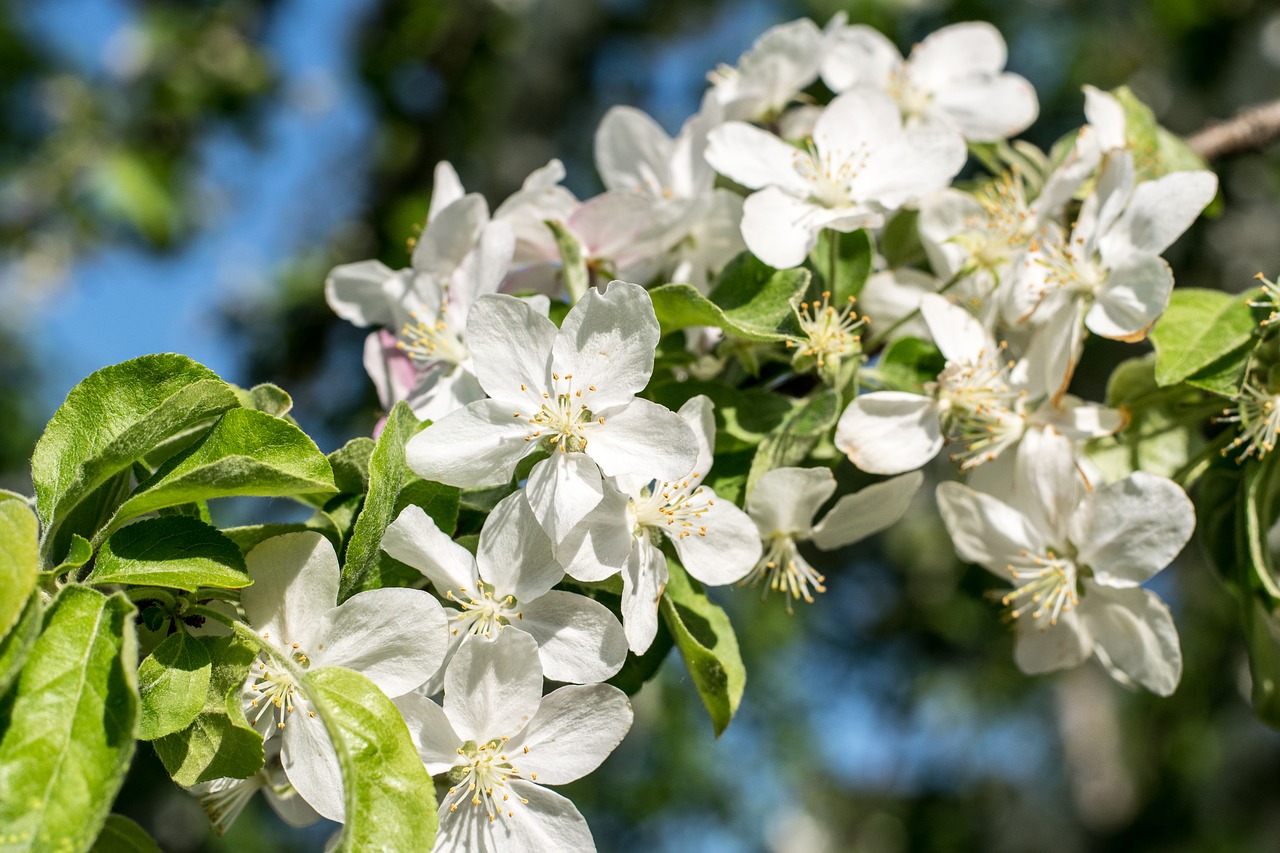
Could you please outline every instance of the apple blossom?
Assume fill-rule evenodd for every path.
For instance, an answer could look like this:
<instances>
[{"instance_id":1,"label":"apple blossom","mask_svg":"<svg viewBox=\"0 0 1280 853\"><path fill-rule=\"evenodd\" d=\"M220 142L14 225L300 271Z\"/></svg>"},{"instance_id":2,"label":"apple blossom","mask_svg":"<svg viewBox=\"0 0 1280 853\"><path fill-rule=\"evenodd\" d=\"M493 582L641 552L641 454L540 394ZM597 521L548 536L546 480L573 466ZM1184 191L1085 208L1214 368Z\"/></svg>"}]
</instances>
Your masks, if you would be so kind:
<instances>
[{"instance_id":1,"label":"apple blossom","mask_svg":"<svg viewBox=\"0 0 1280 853\"><path fill-rule=\"evenodd\" d=\"M517 462L537 449L551 454L531 469L526 493L537 518L556 544L604 497L601 475L639 474L672 481L692 468L698 444L682 418L662 406L634 396L648 384L660 330L648 294L640 286L618 281L601 290L590 290L569 312L560 329L517 298L500 295L483 296L472 309L467 331L479 383L489 396L435 422L406 444L408 466L424 478L466 488L493 486L508 483Z\"/></svg>"},{"instance_id":2,"label":"apple blossom","mask_svg":"<svg viewBox=\"0 0 1280 853\"><path fill-rule=\"evenodd\" d=\"M518 850L533 853L596 849L588 826L572 802L542 786L566 784L593 771L617 746L630 728L634 714L624 692L606 684L563 687L542 697L542 673L536 642L528 634L505 630L492 639L472 638L462 645L446 670L443 708L417 693L396 699L427 770L434 775L445 774L450 786L439 807L439 832L434 850L440 853L465 850L480 853Z\"/></svg>"},{"instance_id":3,"label":"apple blossom","mask_svg":"<svg viewBox=\"0 0 1280 853\"><path fill-rule=\"evenodd\" d=\"M407 506L387 529L381 546L388 554L422 572L440 594L459 609L449 609L451 639L445 666L466 636L490 637L507 628L528 633L537 641L542 668L547 677L560 682L582 683L603 681L619 671L626 657L626 642L620 622L605 606L583 595L552 589L565 573L554 557L551 542L534 517L523 494L516 492L496 504L483 527L475 556L446 536L420 507Z\"/></svg>"},{"instance_id":4,"label":"apple blossom","mask_svg":"<svg viewBox=\"0 0 1280 853\"><path fill-rule=\"evenodd\" d=\"M766 547L762 556L744 583L763 584L762 600L771 591L781 591L787 598L787 610L791 613L793 600L814 601L812 592L825 593L825 578L800 553L797 546L801 542L810 541L821 550L833 550L860 541L892 525L905 513L924 477L917 471L871 485L856 493L842 496L818 523L814 521L817 511L836 491L836 481L830 469L785 467L768 471L760 477L747 500L746 509Z\"/></svg>"},{"instance_id":5,"label":"apple blossom","mask_svg":"<svg viewBox=\"0 0 1280 853\"><path fill-rule=\"evenodd\" d=\"M388 588L360 592L337 606L340 569L331 543L319 533L301 532L270 538L247 553L246 562L253 585L245 589L240 599L249 623L265 642L302 669L339 665L362 673L391 698L420 687L440 668L448 644L444 610L432 596L419 590ZM291 672L265 653L252 667L244 692L247 716L265 737L282 736L280 759L286 777L307 803L324 817L341 821L344 808L342 781L337 761L322 720L317 717L303 689Z\"/></svg>"}]
</instances>

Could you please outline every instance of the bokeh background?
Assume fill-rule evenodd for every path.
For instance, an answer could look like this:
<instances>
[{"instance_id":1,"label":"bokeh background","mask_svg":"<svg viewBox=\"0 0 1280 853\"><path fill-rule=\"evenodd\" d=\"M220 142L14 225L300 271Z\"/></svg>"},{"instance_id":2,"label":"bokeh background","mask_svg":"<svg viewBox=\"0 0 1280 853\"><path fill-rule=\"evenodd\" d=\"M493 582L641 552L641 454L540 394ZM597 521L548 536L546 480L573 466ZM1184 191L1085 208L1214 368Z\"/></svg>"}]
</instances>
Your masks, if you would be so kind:
<instances>
[{"instance_id":1,"label":"bokeh background","mask_svg":"<svg viewBox=\"0 0 1280 853\"><path fill-rule=\"evenodd\" d=\"M766 27L807 14L822 24L837 10L882 29L903 48L950 21L991 20L1010 42L1010 66L1037 86L1043 115L1027 137L1044 147L1082 120L1080 85L1131 86L1175 132L1189 133L1248 104L1280 97L1280 5L1262 0L488 0L0 0L0 486L30 492L26 462L43 424L73 384L97 368L148 352L180 350L241 385L273 380L294 394L296 417L326 452L371 429L380 412L360 365L361 332L335 320L322 301L323 276L333 264L372 257L403 266L406 239L426 212L433 164L450 159L468 187L497 202L552 156L565 160L570 188L585 197L600 189L590 160L593 129L610 104L638 105L672 132L696 109L708 69L736 59ZM637 725L614 757L595 776L566 790L586 814L601 851L1280 851L1280 736L1253 720L1235 603L1192 549L1157 581L1180 627L1187 669L1177 694L1167 701L1124 690L1093 665L1055 677L1026 679L1011 664L1011 639L981 571L958 564L926 495L909 518L882 539L825 559L830 592L789 618L779 600L760 605L753 590L720 590L738 629L750 677L740 716L717 742L677 658L636 699ZM1220 162L1224 204L1218 218L1198 225L1169 254L1180 284L1243 291L1255 272L1280 273L1280 159L1274 150ZM174 788L144 745L117 808L140 820L168 851L320 850L331 828L291 831L258 803L224 839L212 838L197 803ZM1098 400L1110 366L1136 348L1090 350L1081 389Z\"/></svg>"}]
</instances>

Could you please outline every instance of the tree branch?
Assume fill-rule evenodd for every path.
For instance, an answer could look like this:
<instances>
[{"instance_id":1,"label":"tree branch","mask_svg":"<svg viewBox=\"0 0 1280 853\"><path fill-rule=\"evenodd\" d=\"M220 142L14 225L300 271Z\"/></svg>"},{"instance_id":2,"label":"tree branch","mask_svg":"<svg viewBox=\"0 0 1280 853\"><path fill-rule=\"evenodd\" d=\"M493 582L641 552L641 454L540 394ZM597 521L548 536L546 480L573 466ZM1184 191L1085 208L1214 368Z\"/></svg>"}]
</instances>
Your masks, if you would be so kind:
<instances>
[{"instance_id":1,"label":"tree branch","mask_svg":"<svg viewBox=\"0 0 1280 853\"><path fill-rule=\"evenodd\" d=\"M1211 161L1235 154L1261 150L1280 136L1280 100L1243 109L1232 119L1210 125L1187 138L1188 145L1205 160Z\"/></svg>"}]
</instances>

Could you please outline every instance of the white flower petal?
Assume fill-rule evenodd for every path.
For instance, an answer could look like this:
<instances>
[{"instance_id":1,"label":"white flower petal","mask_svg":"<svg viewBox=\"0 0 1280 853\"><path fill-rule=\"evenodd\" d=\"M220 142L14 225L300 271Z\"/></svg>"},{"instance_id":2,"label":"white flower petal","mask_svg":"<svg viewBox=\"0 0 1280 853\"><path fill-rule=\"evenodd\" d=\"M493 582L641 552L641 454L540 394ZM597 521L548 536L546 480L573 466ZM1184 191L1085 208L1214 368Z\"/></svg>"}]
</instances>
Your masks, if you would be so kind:
<instances>
[{"instance_id":1,"label":"white flower petal","mask_svg":"<svg viewBox=\"0 0 1280 853\"><path fill-rule=\"evenodd\" d=\"M657 632L658 624L658 604L666 585L669 575L665 558L659 548L649 541L648 534L644 534L636 544L622 573L623 580L622 611L624 627L631 651L641 655L650 647Z\"/></svg>"},{"instance_id":2,"label":"white flower petal","mask_svg":"<svg viewBox=\"0 0 1280 853\"><path fill-rule=\"evenodd\" d=\"M742 233L746 246L764 263L779 269L795 267L802 263L816 244L818 235L829 212L781 188L771 186L750 195L743 205Z\"/></svg>"},{"instance_id":3,"label":"white flower petal","mask_svg":"<svg viewBox=\"0 0 1280 853\"><path fill-rule=\"evenodd\" d=\"M519 460L534 448L534 443L524 441L529 427L522 421L514 418L510 405L496 400L480 400L452 413L411 438L406 445L406 461L410 469L425 479L465 488L479 488L507 484Z\"/></svg>"},{"instance_id":4,"label":"white flower petal","mask_svg":"<svg viewBox=\"0 0 1280 853\"><path fill-rule=\"evenodd\" d=\"M1177 631L1168 608L1155 594L1141 588L1113 589L1086 581L1079 617L1085 621L1096 642L1112 664L1135 681L1160 696L1172 695L1177 686L1182 672L1182 659Z\"/></svg>"},{"instance_id":5,"label":"white flower petal","mask_svg":"<svg viewBox=\"0 0 1280 853\"><path fill-rule=\"evenodd\" d=\"M896 46L885 36L873 28L863 25L845 26L829 39L822 59L821 76L831 90L838 93L857 86L862 86L883 89L889 78L890 72L904 62Z\"/></svg>"},{"instance_id":6,"label":"white flower petal","mask_svg":"<svg viewBox=\"0 0 1280 853\"><path fill-rule=\"evenodd\" d=\"M440 830L433 853L543 853L562 853L566 851L593 853L596 849L587 824L572 802L557 793L522 779L510 779L505 783L511 799L505 804L507 811L491 820L484 806L472 806L469 792L461 790L442 801L439 813ZM450 811L450 805L457 805L456 811Z\"/></svg>"},{"instance_id":7,"label":"white flower petal","mask_svg":"<svg viewBox=\"0 0 1280 853\"><path fill-rule=\"evenodd\" d=\"M987 359L996 359L999 354L998 348L988 332L978 319L962 307L937 294L923 294L920 301L921 313L938 348L949 362L971 364Z\"/></svg>"},{"instance_id":8,"label":"white flower petal","mask_svg":"<svg viewBox=\"0 0 1280 853\"><path fill-rule=\"evenodd\" d=\"M830 469L823 467L804 468L796 467L784 467L771 470L760 476L746 501L746 511L758 527L761 537L766 539L780 533L800 539L808 538L817 511L834 493L836 486L835 478Z\"/></svg>"},{"instance_id":9,"label":"white flower petal","mask_svg":"<svg viewBox=\"0 0 1280 853\"><path fill-rule=\"evenodd\" d=\"M444 773L461 761L456 751L463 741L454 731L444 710L433 701L417 693L411 693L394 698L394 702L405 721L414 745L426 768L431 775Z\"/></svg>"},{"instance_id":10,"label":"white flower petal","mask_svg":"<svg viewBox=\"0 0 1280 853\"><path fill-rule=\"evenodd\" d=\"M554 545L558 546L578 523L602 501L603 487L598 466L591 458L581 453L553 452L549 458L539 462L532 468L524 492L535 517Z\"/></svg>"},{"instance_id":11,"label":"white flower petal","mask_svg":"<svg viewBox=\"0 0 1280 853\"><path fill-rule=\"evenodd\" d=\"M385 326L395 323L392 307L394 297L388 293L388 283L401 275L374 259L359 262L337 266L328 275L325 285L326 300L330 307L338 316L358 326ZM392 289L403 290L403 281L397 289L392 281Z\"/></svg>"},{"instance_id":12,"label":"white flower petal","mask_svg":"<svg viewBox=\"0 0 1280 853\"><path fill-rule=\"evenodd\" d=\"M529 633L537 640L545 677L554 681L574 683L591 683L604 681L617 673L625 662L628 646L623 628L617 617L604 605L588 597L560 590L553 590L521 607L522 619L512 625Z\"/></svg>"},{"instance_id":13,"label":"white flower petal","mask_svg":"<svg viewBox=\"0 0 1280 853\"><path fill-rule=\"evenodd\" d=\"M1091 86L1084 86L1085 102L1084 113L1095 136L1098 148L1103 152L1126 147L1126 121L1123 107L1113 95Z\"/></svg>"},{"instance_id":14,"label":"white flower petal","mask_svg":"<svg viewBox=\"0 0 1280 853\"><path fill-rule=\"evenodd\" d=\"M669 481L681 479L693 470L698 459L698 441L685 419L661 405L637 397L625 406L596 413L605 421L590 431L586 452L607 476L637 475L648 478Z\"/></svg>"},{"instance_id":15,"label":"white flower petal","mask_svg":"<svg viewBox=\"0 0 1280 853\"><path fill-rule=\"evenodd\" d=\"M475 245L489 217L487 204L481 195L473 193L455 201L440 211L427 224L417 239L412 256L412 267L417 271L427 273L442 281L447 280Z\"/></svg>"},{"instance_id":16,"label":"white flower petal","mask_svg":"<svg viewBox=\"0 0 1280 853\"><path fill-rule=\"evenodd\" d=\"M502 500L492 510L481 531L477 551L477 561L482 579L494 585L498 599L512 594L522 604L543 595L563 578L564 572L554 555L552 544L534 514L524 493L517 491Z\"/></svg>"},{"instance_id":17,"label":"white flower petal","mask_svg":"<svg viewBox=\"0 0 1280 853\"><path fill-rule=\"evenodd\" d=\"M345 811L344 789L339 761L320 716L310 716L307 708L296 706L294 712L288 715L283 732L283 745L280 758L285 774L299 795L321 816L339 822L343 822Z\"/></svg>"},{"instance_id":18,"label":"white flower petal","mask_svg":"<svg viewBox=\"0 0 1280 853\"><path fill-rule=\"evenodd\" d=\"M329 625L316 649L311 651L313 666L341 666L362 673L389 697L399 696L421 686L440 668L448 643L448 629L444 608L427 592L409 589L386 588L360 592L329 612Z\"/></svg>"},{"instance_id":19,"label":"white flower petal","mask_svg":"<svg viewBox=\"0 0 1280 853\"><path fill-rule=\"evenodd\" d=\"M471 351L477 378L484 390L493 398L522 407L548 387L550 380L548 373L552 346L557 334L554 323L527 301L504 294L492 294L478 298L469 311L466 330L468 347Z\"/></svg>"},{"instance_id":20,"label":"white flower petal","mask_svg":"<svg viewBox=\"0 0 1280 853\"><path fill-rule=\"evenodd\" d=\"M1142 182L1136 186L1125 210L1112 228L1099 240L1099 248L1104 261L1110 262L1133 253L1153 255L1162 254L1195 220L1216 195L1218 183L1215 175L1208 171L1190 171L1167 174L1155 180Z\"/></svg>"},{"instance_id":21,"label":"white flower petal","mask_svg":"<svg viewBox=\"0 0 1280 853\"><path fill-rule=\"evenodd\" d=\"M1072 538L1079 548L1078 561L1092 568L1098 583L1116 587L1131 587L1140 584L1169 564L1189 541L1195 526L1194 507L1184 491L1173 481L1143 472L1137 472L1121 480L1104 486L1095 492L1072 520Z\"/></svg>"},{"instance_id":22,"label":"white flower petal","mask_svg":"<svg viewBox=\"0 0 1280 853\"><path fill-rule=\"evenodd\" d=\"M1077 610L1060 614L1057 624L1043 629L1037 626L1036 621L1026 618L1017 620L1017 633L1014 652L1015 662L1025 674L1039 674L1077 666L1088 658L1093 648L1093 641Z\"/></svg>"},{"instance_id":23,"label":"white flower petal","mask_svg":"<svg viewBox=\"0 0 1280 853\"><path fill-rule=\"evenodd\" d=\"M904 515L923 481L921 472L912 472L867 487L856 493L842 496L812 531L812 540L817 547L824 550L833 550L864 539L891 526Z\"/></svg>"},{"instance_id":24,"label":"white flower petal","mask_svg":"<svg viewBox=\"0 0 1280 853\"><path fill-rule=\"evenodd\" d=\"M930 108L943 112L970 142L989 142L1010 138L1028 128L1037 118L1039 107L1035 89L1027 80L1016 74L1006 73L991 77L981 77L956 81L939 90L935 96Z\"/></svg>"},{"instance_id":25,"label":"white flower petal","mask_svg":"<svg viewBox=\"0 0 1280 853\"><path fill-rule=\"evenodd\" d=\"M536 712L540 701L543 675L535 639L522 631L502 630L492 639L479 635L469 635L463 640L446 669L444 710L455 732L463 739L483 743L498 737L512 737L523 728Z\"/></svg>"},{"instance_id":26,"label":"white flower petal","mask_svg":"<svg viewBox=\"0 0 1280 853\"><path fill-rule=\"evenodd\" d=\"M1047 546L1040 532L1035 529L1025 515L990 495L978 492L959 483L947 482L939 485L936 494L939 510L958 554L965 560L981 565L1006 580L1009 576L1006 566L1013 562L1022 562L1022 552L1043 553Z\"/></svg>"},{"instance_id":27,"label":"white flower petal","mask_svg":"<svg viewBox=\"0 0 1280 853\"><path fill-rule=\"evenodd\" d=\"M477 587L476 561L470 552L439 530L434 520L418 506L408 505L386 529L380 547L394 558L420 571L432 584L442 597L451 591L458 596L463 590L474 591Z\"/></svg>"},{"instance_id":28,"label":"white flower petal","mask_svg":"<svg viewBox=\"0 0 1280 853\"><path fill-rule=\"evenodd\" d=\"M1025 507L1025 514L1036 521L1041 530L1052 532L1051 536L1056 541L1063 541L1069 537L1069 524L1085 493L1085 483L1077 467L1073 445L1070 440L1051 428L1026 430L1016 454L1015 494L1019 506Z\"/></svg>"},{"instance_id":29,"label":"white flower petal","mask_svg":"<svg viewBox=\"0 0 1280 853\"><path fill-rule=\"evenodd\" d=\"M714 490L704 489L698 499L703 498L712 502L701 514L701 518L691 519L691 523L700 526L681 531L679 522L662 529L672 541L680 560L690 575L709 586L721 586L739 581L750 572L761 558L762 546L756 525L747 514L730 502L716 498Z\"/></svg>"},{"instance_id":30,"label":"white flower petal","mask_svg":"<svg viewBox=\"0 0 1280 853\"><path fill-rule=\"evenodd\" d=\"M628 516L629 497L606 483L603 498L598 506L575 527L557 549L557 556L568 575L578 580L588 582L601 581L617 573L625 566L635 542L632 532L634 523Z\"/></svg>"},{"instance_id":31,"label":"white flower petal","mask_svg":"<svg viewBox=\"0 0 1280 853\"><path fill-rule=\"evenodd\" d=\"M813 137L818 151L822 154L834 153L836 163L853 152L871 150L903 141L901 112L892 98L881 92L868 89L855 89L834 98L815 122Z\"/></svg>"},{"instance_id":32,"label":"white flower petal","mask_svg":"<svg viewBox=\"0 0 1280 853\"><path fill-rule=\"evenodd\" d=\"M1172 271L1163 259L1149 255L1132 255L1125 260L1124 264L1109 271L1105 282L1098 293L1096 302L1086 315L1085 322L1089 329L1101 336L1126 341L1141 340L1167 307L1174 282Z\"/></svg>"},{"instance_id":33,"label":"white flower petal","mask_svg":"<svg viewBox=\"0 0 1280 853\"><path fill-rule=\"evenodd\" d=\"M519 738L513 740L508 748L515 753L528 746L528 752L520 756L518 764L522 777L536 774L538 783L553 785L566 784L593 772L617 747L632 726L633 714L629 700L621 690L606 683L559 688L544 697L538 712Z\"/></svg>"},{"instance_id":34,"label":"white flower petal","mask_svg":"<svg viewBox=\"0 0 1280 853\"><path fill-rule=\"evenodd\" d=\"M563 377L572 374L573 388L583 391L583 403L595 412L626 403L647 385L652 371L660 332L650 297L642 286L615 280L604 289L592 289L570 310L554 340L552 361L553 369Z\"/></svg>"},{"instance_id":35,"label":"white flower petal","mask_svg":"<svg viewBox=\"0 0 1280 853\"><path fill-rule=\"evenodd\" d=\"M873 474L894 475L917 469L937 455L943 444L938 404L933 398L902 392L885 391L860 395L852 401L838 421L835 436L835 444L858 468Z\"/></svg>"},{"instance_id":36,"label":"white flower petal","mask_svg":"<svg viewBox=\"0 0 1280 853\"><path fill-rule=\"evenodd\" d=\"M428 222L436 218L442 210L463 197L465 193L463 186L455 169L448 161L440 161L436 166L433 173L433 182L431 198L427 218Z\"/></svg>"},{"instance_id":37,"label":"white flower petal","mask_svg":"<svg viewBox=\"0 0 1280 853\"><path fill-rule=\"evenodd\" d=\"M914 47L908 59L908 66L912 83L932 91L941 90L953 81L969 77L998 74L1007 62L1007 49L1003 38L997 29L989 23L976 21L955 24L938 29Z\"/></svg>"},{"instance_id":38,"label":"white flower petal","mask_svg":"<svg viewBox=\"0 0 1280 853\"><path fill-rule=\"evenodd\" d=\"M296 643L311 651L313 638L322 635L326 627L324 615L335 607L339 590L340 570L331 542L319 533L299 532L270 538L252 549L245 558L252 585L242 591L241 600L248 622L260 633L270 634L269 641L279 646Z\"/></svg>"},{"instance_id":39,"label":"white flower petal","mask_svg":"<svg viewBox=\"0 0 1280 853\"><path fill-rule=\"evenodd\" d=\"M635 189L654 194L670 184L669 163L673 153L674 143L652 118L640 110L625 106L615 106L606 112L595 134L594 149L596 167L606 188L611 189Z\"/></svg>"}]
</instances>

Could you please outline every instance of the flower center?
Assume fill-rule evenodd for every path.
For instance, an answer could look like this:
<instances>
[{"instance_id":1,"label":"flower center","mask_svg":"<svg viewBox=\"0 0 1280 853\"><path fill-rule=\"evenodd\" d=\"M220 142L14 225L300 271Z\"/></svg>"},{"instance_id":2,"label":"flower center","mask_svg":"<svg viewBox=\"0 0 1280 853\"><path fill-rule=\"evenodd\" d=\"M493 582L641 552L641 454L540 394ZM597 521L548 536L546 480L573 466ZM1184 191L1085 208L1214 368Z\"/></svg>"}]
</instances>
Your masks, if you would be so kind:
<instances>
[{"instance_id":1,"label":"flower center","mask_svg":"<svg viewBox=\"0 0 1280 853\"><path fill-rule=\"evenodd\" d=\"M800 302L796 310L802 330L808 341L799 351L800 356L814 357L820 370L825 368L829 358L837 368L841 359L860 352L861 340L858 331L866 322L866 318L859 318L854 311L855 297L849 296L846 304L838 309L830 304L831 291L823 291L821 302ZM787 341L786 347L794 346L793 342Z\"/></svg>"},{"instance_id":2,"label":"flower center","mask_svg":"<svg viewBox=\"0 0 1280 853\"><path fill-rule=\"evenodd\" d=\"M503 750L508 738L504 737L481 744L469 741L456 750L465 762L449 771L449 780L454 783L449 789L450 812L456 811L465 801L475 808L483 808L490 821L503 815L513 816L512 806L517 802L527 804L527 799L517 797L515 801L505 789L508 778L520 777L520 773ZM523 748L523 754L528 754L530 750L527 746ZM536 780L536 773L530 777Z\"/></svg>"},{"instance_id":3,"label":"flower center","mask_svg":"<svg viewBox=\"0 0 1280 853\"><path fill-rule=\"evenodd\" d=\"M463 364L471 357L468 348L462 343L460 332L447 317L448 303L442 300L438 316L422 309L411 313L411 320L403 326L397 338L396 347L414 362L444 361L454 364Z\"/></svg>"},{"instance_id":4,"label":"flower center","mask_svg":"<svg viewBox=\"0 0 1280 853\"><path fill-rule=\"evenodd\" d=\"M597 390L595 385L574 388L573 374L558 375L553 373L553 383L550 389L541 393L542 401L540 408L531 416L521 412L515 412L513 417L526 419L531 431L524 437L527 442L538 440L546 452L586 452L589 428L605 424L605 419L596 415L585 402L591 393ZM526 385L520 385L521 392L529 391Z\"/></svg>"},{"instance_id":5,"label":"flower center","mask_svg":"<svg viewBox=\"0 0 1280 853\"><path fill-rule=\"evenodd\" d=\"M766 550L752 571L739 585L763 585L762 601L766 600L771 591L783 592L787 597L786 605L788 614L793 612L792 603L800 598L811 604L814 600L812 592L825 593L824 578L799 552L797 545L792 536L785 533L775 533L766 543Z\"/></svg>"},{"instance_id":6,"label":"flower center","mask_svg":"<svg viewBox=\"0 0 1280 853\"><path fill-rule=\"evenodd\" d=\"M1275 449L1280 431L1280 395L1262 388L1251 379L1245 383L1236 399L1236 407L1224 411L1219 421L1239 424L1241 434L1221 451L1225 457L1232 449L1244 447L1237 461L1242 462L1251 455L1261 459Z\"/></svg>"},{"instance_id":7,"label":"flower center","mask_svg":"<svg viewBox=\"0 0 1280 853\"><path fill-rule=\"evenodd\" d=\"M495 597L495 588L491 585L481 581L479 598L458 598L451 590L446 593L446 598L460 607L461 611L453 618L458 624L451 628L451 633L457 635L464 630L470 634L481 635L487 638L491 637L515 620L523 620L522 612L517 609L517 600L511 595L500 598ZM465 588L460 588L460 593L467 594Z\"/></svg>"},{"instance_id":8,"label":"flower center","mask_svg":"<svg viewBox=\"0 0 1280 853\"><path fill-rule=\"evenodd\" d=\"M703 516L714 504L714 500L706 496L706 490L701 486L691 486L700 476L699 472L692 472L687 479L676 482L664 482L649 487L638 499L633 499L629 504L629 513L635 518L635 529L649 528L659 530L671 538L682 539L694 535L706 537L707 529Z\"/></svg>"},{"instance_id":9,"label":"flower center","mask_svg":"<svg viewBox=\"0 0 1280 853\"><path fill-rule=\"evenodd\" d=\"M1053 550L1048 550L1043 557L1023 551L1023 561L1020 565L1010 564L1005 567L1016 587L1002 598L1002 604L1010 608L1009 615L1014 620L1028 615L1042 631L1057 624L1059 617L1079 604L1076 582L1079 571L1074 561L1057 555Z\"/></svg>"},{"instance_id":10,"label":"flower center","mask_svg":"<svg viewBox=\"0 0 1280 853\"><path fill-rule=\"evenodd\" d=\"M887 82L887 92L897 103L902 111L904 120L916 119L922 117L933 99L933 95L927 90L915 86L912 82L905 66L900 66L892 71Z\"/></svg>"},{"instance_id":11,"label":"flower center","mask_svg":"<svg viewBox=\"0 0 1280 853\"><path fill-rule=\"evenodd\" d=\"M809 198L819 205L830 208L846 207L852 204L850 184L865 165L869 155L865 143L860 144L856 150L846 155L843 151L820 149L810 137L805 151L796 151L793 157L793 166L798 174L809 186Z\"/></svg>"},{"instance_id":12,"label":"flower center","mask_svg":"<svg viewBox=\"0 0 1280 853\"><path fill-rule=\"evenodd\" d=\"M1005 448L1019 439L1025 430L1026 416L1021 407L1022 392L1010 387L1004 376L1005 365L979 351L977 359L971 363L949 362L939 377L937 392L948 442L958 444L961 449L951 454L950 459L964 471L995 459Z\"/></svg>"},{"instance_id":13,"label":"flower center","mask_svg":"<svg viewBox=\"0 0 1280 853\"><path fill-rule=\"evenodd\" d=\"M288 714L292 713L299 701L310 716L314 717L292 675L286 669L275 664L271 658L263 656L258 659L251 670L246 689L256 694L249 699L251 707L256 710L251 719L252 724L256 727L266 714L278 715L276 725L279 730L284 728ZM294 663L305 669L310 667L310 659L296 642L289 647L289 655Z\"/></svg>"}]
</instances>

